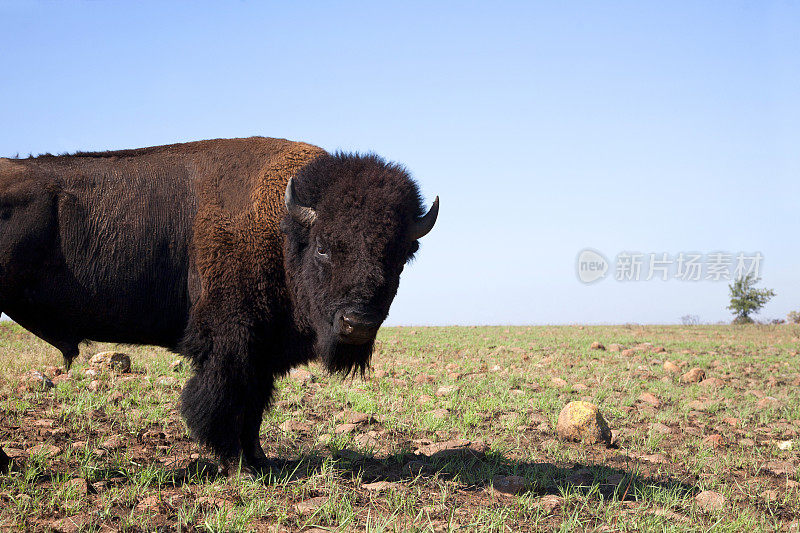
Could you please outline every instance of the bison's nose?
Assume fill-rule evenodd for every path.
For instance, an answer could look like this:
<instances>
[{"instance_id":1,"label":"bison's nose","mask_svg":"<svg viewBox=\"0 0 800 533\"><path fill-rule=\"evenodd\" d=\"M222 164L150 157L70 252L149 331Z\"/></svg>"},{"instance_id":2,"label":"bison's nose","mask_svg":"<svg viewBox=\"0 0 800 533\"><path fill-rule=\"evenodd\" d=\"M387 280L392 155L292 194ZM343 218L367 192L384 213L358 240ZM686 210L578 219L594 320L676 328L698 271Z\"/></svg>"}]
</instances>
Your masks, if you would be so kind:
<instances>
[{"instance_id":1,"label":"bison's nose","mask_svg":"<svg viewBox=\"0 0 800 533\"><path fill-rule=\"evenodd\" d=\"M340 339L344 342L354 344L362 344L373 340L380 325L361 317L350 314L342 314L340 318L339 331Z\"/></svg>"}]
</instances>

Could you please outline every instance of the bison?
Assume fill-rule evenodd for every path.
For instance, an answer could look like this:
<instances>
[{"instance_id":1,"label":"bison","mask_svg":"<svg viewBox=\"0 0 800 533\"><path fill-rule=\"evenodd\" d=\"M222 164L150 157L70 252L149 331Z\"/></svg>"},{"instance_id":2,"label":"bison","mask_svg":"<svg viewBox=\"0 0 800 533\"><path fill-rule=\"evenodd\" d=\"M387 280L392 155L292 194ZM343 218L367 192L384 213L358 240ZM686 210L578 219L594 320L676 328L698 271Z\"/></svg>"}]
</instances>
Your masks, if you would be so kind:
<instances>
[{"instance_id":1,"label":"bison","mask_svg":"<svg viewBox=\"0 0 800 533\"><path fill-rule=\"evenodd\" d=\"M217 454L223 473L242 459L245 467L258 472L270 466L259 439L259 428L277 379L299 364L319 359L331 373L361 373L368 367L377 331L389 312L404 267L419 248L418 240L432 230L438 214L438 197L426 212L418 187L403 167L371 154L329 153L315 146L285 139L260 138L211 140L138 149L0 160L0 311L61 351L68 367L84 340L159 345L178 352L191 361L194 372L182 390L180 409L192 436Z\"/></svg>"}]
</instances>

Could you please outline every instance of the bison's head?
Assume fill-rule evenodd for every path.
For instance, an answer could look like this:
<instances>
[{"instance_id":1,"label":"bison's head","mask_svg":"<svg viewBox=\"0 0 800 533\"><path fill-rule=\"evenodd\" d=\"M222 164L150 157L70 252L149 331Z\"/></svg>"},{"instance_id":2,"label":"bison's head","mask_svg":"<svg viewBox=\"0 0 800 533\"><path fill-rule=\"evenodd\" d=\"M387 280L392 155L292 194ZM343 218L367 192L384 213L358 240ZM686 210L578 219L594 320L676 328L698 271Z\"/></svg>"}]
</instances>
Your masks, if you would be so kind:
<instances>
[{"instance_id":1,"label":"bison's head","mask_svg":"<svg viewBox=\"0 0 800 533\"><path fill-rule=\"evenodd\" d=\"M424 210L417 185L401 166L387 162L374 155L339 154L318 157L306 166L288 183L285 198L287 214L281 225L286 236L285 257L287 279L297 323L316 337L315 350L331 372L363 371L368 364L377 331L386 317L397 290L404 265L412 259L419 246L418 240L432 229L438 215L438 197L429 211Z\"/></svg>"}]
</instances>

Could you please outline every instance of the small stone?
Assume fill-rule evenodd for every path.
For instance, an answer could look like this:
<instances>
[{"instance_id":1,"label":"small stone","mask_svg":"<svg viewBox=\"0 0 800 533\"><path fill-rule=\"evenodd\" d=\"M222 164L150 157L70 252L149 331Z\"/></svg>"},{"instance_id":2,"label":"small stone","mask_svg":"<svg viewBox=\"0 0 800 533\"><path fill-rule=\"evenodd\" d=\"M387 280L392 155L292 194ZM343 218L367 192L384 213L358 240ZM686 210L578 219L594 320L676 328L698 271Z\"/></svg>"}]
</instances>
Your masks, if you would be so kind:
<instances>
[{"instance_id":1,"label":"small stone","mask_svg":"<svg viewBox=\"0 0 800 533\"><path fill-rule=\"evenodd\" d=\"M290 375L292 379L301 383L310 383L314 381L312 373L308 370L303 368L295 368L290 371Z\"/></svg>"},{"instance_id":2,"label":"small stone","mask_svg":"<svg viewBox=\"0 0 800 533\"><path fill-rule=\"evenodd\" d=\"M653 350L654 353L665 353L666 351L666 349L662 346L657 346L659 347L655 347Z\"/></svg>"},{"instance_id":3,"label":"small stone","mask_svg":"<svg viewBox=\"0 0 800 533\"><path fill-rule=\"evenodd\" d=\"M347 434L353 432L357 428L356 424L350 423L343 423L345 424L340 424L335 427L334 432L337 434Z\"/></svg>"},{"instance_id":4,"label":"small stone","mask_svg":"<svg viewBox=\"0 0 800 533\"><path fill-rule=\"evenodd\" d=\"M60 453L61 449L53 445L42 443L32 447L28 449L28 453L32 456L36 455L40 455L46 457L51 457L56 455Z\"/></svg>"},{"instance_id":5,"label":"small stone","mask_svg":"<svg viewBox=\"0 0 800 533\"><path fill-rule=\"evenodd\" d=\"M778 476L789 476L794 475L797 469L791 462L787 461L770 461L765 465L765 469L772 474Z\"/></svg>"},{"instance_id":6,"label":"small stone","mask_svg":"<svg viewBox=\"0 0 800 533\"><path fill-rule=\"evenodd\" d=\"M673 433L673 429L668 426L664 424L660 423L654 423L650 425L651 429L651 430L655 431L661 434L669 434Z\"/></svg>"},{"instance_id":7,"label":"small stone","mask_svg":"<svg viewBox=\"0 0 800 533\"><path fill-rule=\"evenodd\" d=\"M47 390L53 388L55 385L52 380L37 370L32 370L22 375L19 389L22 390L32 392L38 392Z\"/></svg>"},{"instance_id":8,"label":"small stone","mask_svg":"<svg viewBox=\"0 0 800 533\"><path fill-rule=\"evenodd\" d=\"M436 392L436 396L438 397L442 397L447 396L457 391L458 390L457 386L452 385L450 386L443 386L438 388Z\"/></svg>"},{"instance_id":9,"label":"small stone","mask_svg":"<svg viewBox=\"0 0 800 533\"><path fill-rule=\"evenodd\" d=\"M621 355L624 357L630 357L635 355L636 354L636 350L634 349L626 349L621 351Z\"/></svg>"},{"instance_id":10,"label":"small stone","mask_svg":"<svg viewBox=\"0 0 800 533\"><path fill-rule=\"evenodd\" d=\"M124 440L120 436L114 435L104 441L100 445L100 447L110 450L118 448L122 446Z\"/></svg>"},{"instance_id":11,"label":"small stone","mask_svg":"<svg viewBox=\"0 0 800 533\"><path fill-rule=\"evenodd\" d=\"M556 495L545 495L535 501L534 505L535 505L547 513L551 513L562 506L564 502L564 498L560 496Z\"/></svg>"},{"instance_id":12,"label":"small stone","mask_svg":"<svg viewBox=\"0 0 800 533\"><path fill-rule=\"evenodd\" d=\"M766 396L762 398L757 402L757 407L761 409L766 409L771 408L778 407L782 404L778 399L770 396Z\"/></svg>"},{"instance_id":13,"label":"small stone","mask_svg":"<svg viewBox=\"0 0 800 533\"><path fill-rule=\"evenodd\" d=\"M574 401L569 403L564 407L559 415L556 429L557 433L562 439L580 441L589 444L602 443L610 443L612 435L608 426L597 406L591 403L582 401Z\"/></svg>"},{"instance_id":14,"label":"small stone","mask_svg":"<svg viewBox=\"0 0 800 533\"><path fill-rule=\"evenodd\" d=\"M398 484L396 483L385 481L379 481L371 483L362 484L362 488L363 488L369 491L378 493L398 488Z\"/></svg>"},{"instance_id":15,"label":"small stone","mask_svg":"<svg viewBox=\"0 0 800 533\"><path fill-rule=\"evenodd\" d=\"M321 496L308 499L298 503L294 506L297 513L301 515L306 515L313 514L317 510L326 504L329 500L329 496Z\"/></svg>"},{"instance_id":16,"label":"small stone","mask_svg":"<svg viewBox=\"0 0 800 533\"><path fill-rule=\"evenodd\" d=\"M705 371L699 368L692 368L692 369L683 374L680 379L680 382L686 384L694 383L698 383L702 381L706 377Z\"/></svg>"},{"instance_id":17,"label":"small stone","mask_svg":"<svg viewBox=\"0 0 800 533\"><path fill-rule=\"evenodd\" d=\"M501 475L496 475L493 479L493 489L498 492L505 495L515 495L519 494L525 490L527 484L524 477L512 475L507 476Z\"/></svg>"},{"instance_id":18,"label":"small stone","mask_svg":"<svg viewBox=\"0 0 800 533\"><path fill-rule=\"evenodd\" d=\"M310 424L306 422L290 419L282 423L279 427L282 431L287 432L309 433L311 429Z\"/></svg>"},{"instance_id":19,"label":"small stone","mask_svg":"<svg viewBox=\"0 0 800 533\"><path fill-rule=\"evenodd\" d=\"M551 384L556 387L561 388L565 387L568 385L567 381L561 378L557 377L551 379Z\"/></svg>"},{"instance_id":20,"label":"small stone","mask_svg":"<svg viewBox=\"0 0 800 533\"><path fill-rule=\"evenodd\" d=\"M625 348L620 344L614 343L608 346L608 351L611 352L619 352Z\"/></svg>"},{"instance_id":21,"label":"small stone","mask_svg":"<svg viewBox=\"0 0 800 533\"><path fill-rule=\"evenodd\" d=\"M663 365L664 370L671 373L676 373L680 371L680 367L674 363L670 361L665 361Z\"/></svg>"},{"instance_id":22,"label":"small stone","mask_svg":"<svg viewBox=\"0 0 800 533\"><path fill-rule=\"evenodd\" d=\"M777 446L779 450L785 451L789 451L793 449L793 442L792 440L789 440L785 441L781 441L777 443Z\"/></svg>"},{"instance_id":23,"label":"small stone","mask_svg":"<svg viewBox=\"0 0 800 533\"><path fill-rule=\"evenodd\" d=\"M430 396L425 394L423 394L418 397L417 402L418 404L422 405L427 403L433 400L433 397Z\"/></svg>"},{"instance_id":24,"label":"small stone","mask_svg":"<svg viewBox=\"0 0 800 533\"><path fill-rule=\"evenodd\" d=\"M701 491L695 498L697 505L702 509L706 511L718 511L723 509L727 499L720 493L712 491Z\"/></svg>"},{"instance_id":25,"label":"small stone","mask_svg":"<svg viewBox=\"0 0 800 533\"><path fill-rule=\"evenodd\" d=\"M369 423L372 419L371 415L365 413L355 412L351 412L347 417L347 423L357 425Z\"/></svg>"},{"instance_id":26,"label":"small stone","mask_svg":"<svg viewBox=\"0 0 800 533\"><path fill-rule=\"evenodd\" d=\"M63 484L64 489L72 491L79 496L85 496L92 490L88 482L85 478L74 478L67 481Z\"/></svg>"},{"instance_id":27,"label":"small stone","mask_svg":"<svg viewBox=\"0 0 800 533\"><path fill-rule=\"evenodd\" d=\"M415 376L414 381L417 384L424 384L433 382L434 380L433 376L432 376L428 374L422 373Z\"/></svg>"},{"instance_id":28,"label":"small stone","mask_svg":"<svg viewBox=\"0 0 800 533\"><path fill-rule=\"evenodd\" d=\"M71 448L74 450L83 450L86 446L86 441L76 441L71 443Z\"/></svg>"},{"instance_id":29,"label":"small stone","mask_svg":"<svg viewBox=\"0 0 800 533\"><path fill-rule=\"evenodd\" d=\"M598 350L605 351L606 347L601 343L597 341L593 342L590 347L593 350Z\"/></svg>"},{"instance_id":30,"label":"small stone","mask_svg":"<svg viewBox=\"0 0 800 533\"><path fill-rule=\"evenodd\" d=\"M169 387L177 387L179 383L176 377L169 376L160 377L157 381L157 384L162 386Z\"/></svg>"},{"instance_id":31,"label":"small stone","mask_svg":"<svg viewBox=\"0 0 800 533\"><path fill-rule=\"evenodd\" d=\"M182 360L178 359L170 363L170 367L174 372L178 372L182 371L183 367L184 364Z\"/></svg>"},{"instance_id":32,"label":"small stone","mask_svg":"<svg viewBox=\"0 0 800 533\"><path fill-rule=\"evenodd\" d=\"M713 434L709 435L702 439L701 443L706 446L714 448L721 448L724 444L724 438L719 434Z\"/></svg>"},{"instance_id":33,"label":"small stone","mask_svg":"<svg viewBox=\"0 0 800 533\"><path fill-rule=\"evenodd\" d=\"M449 410L447 409L441 408L443 409L437 409L432 411L431 414L435 419L440 420L446 418L449 414Z\"/></svg>"},{"instance_id":34,"label":"small stone","mask_svg":"<svg viewBox=\"0 0 800 533\"><path fill-rule=\"evenodd\" d=\"M364 449L370 450L378 448L379 444L377 438L377 432L371 431L366 433L359 435L354 439L355 444L360 447Z\"/></svg>"},{"instance_id":35,"label":"small stone","mask_svg":"<svg viewBox=\"0 0 800 533\"><path fill-rule=\"evenodd\" d=\"M332 436L331 435L326 433L327 434L320 434L317 438L317 443L318 443L324 446L329 444L332 440Z\"/></svg>"},{"instance_id":36,"label":"small stone","mask_svg":"<svg viewBox=\"0 0 800 533\"><path fill-rule=\"evenodd\" d=\"M93 380L88 384L87 389L93 392L94 392L98 391L101 387L101 382L98 380Z\"/></svg>"},{"instance_id":37,"label":"small stone","mask_svg":"<svg viewBox=\"0 0 800 533\"><path fill-rule=\"evenodd\" d=\"M639 397L639 401L640 401L657 409L657 408L661 407L661 403L660 399L651 393L647 392L643 392Z\"/></svg>"},{"instance_id":38,"label":"small stone","mask_svg":"<svg viewBox=\"0 0 800 533\"><path fill-rule=\"evenodd\" d=\"M90 365L98 369L111 370L121 373L128 373L131 369L131 362L130 358L127 354L120 352L109 351L96 354L90 359Z\"/></svg>"},{"instance_id":39,"label":"small stone","mask_svg":"<svg viewBox=\"0 0 800 533\"><path fill-rule=\"evenodd\" d=\"M703 379L700 383L701 386L708 388L721 388L725 384L723 380L715 377L711 377L709 378Z\"/></svg>"}]
</instances>

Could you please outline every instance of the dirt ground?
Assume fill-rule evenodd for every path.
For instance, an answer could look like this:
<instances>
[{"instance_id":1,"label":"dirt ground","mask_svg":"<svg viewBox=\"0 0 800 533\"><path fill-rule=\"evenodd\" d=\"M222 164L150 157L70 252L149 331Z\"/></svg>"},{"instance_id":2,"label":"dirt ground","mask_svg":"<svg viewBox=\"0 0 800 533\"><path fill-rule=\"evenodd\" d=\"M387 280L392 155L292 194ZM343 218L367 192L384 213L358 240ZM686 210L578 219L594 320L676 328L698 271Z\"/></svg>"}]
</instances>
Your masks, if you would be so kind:
<instances>
[{"instance_id":1,"label":"dirt ground","mask_svg":"<svg viewBox=\"0 0 800 533\"><path fill-rule=\"evenodd\" d=\"M302 367L280 382L275 401L262 426L263 448L282 465L263 477L218 477L213 456L190 440L176 409L181 386L191 371L175 355L159 348L90 344L68 374L60 373L58 352L12 323L0 323L0 445L9 458L8 473L0 476L0 531L543 531L800 531L800 326L621 326L386 328L381 331L371 372L363 379L331 378L318 366ZM612 445L565 442L554 431L560 410L573 399L596 403L613 431ZM109 349L129 354L134 365L127 373L89 364L90 356Z\"/></svg>"}]
</instances>

